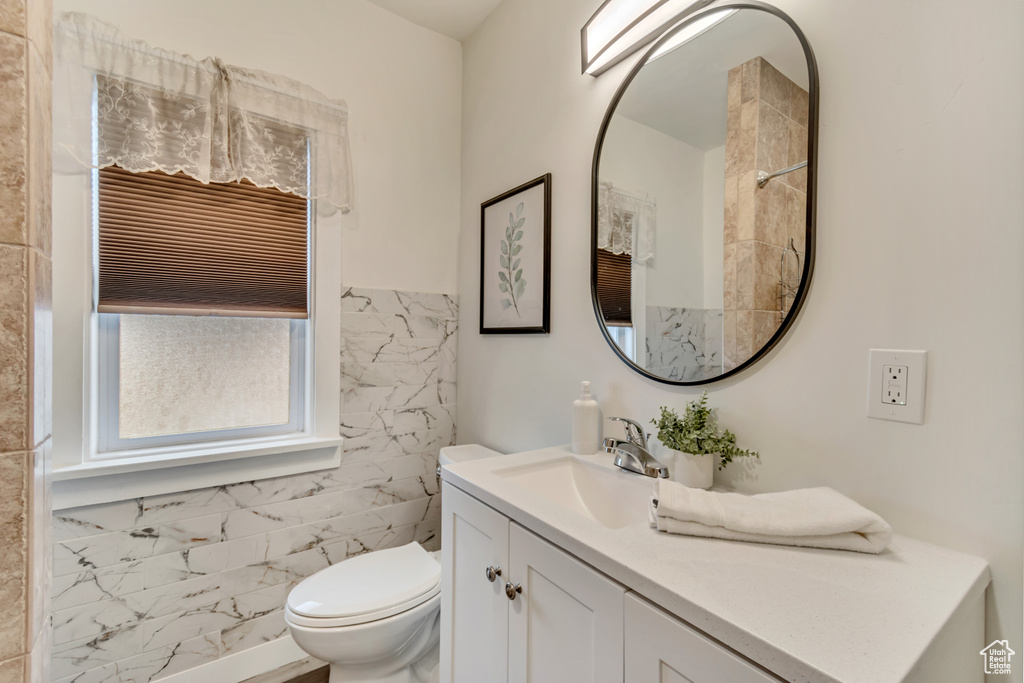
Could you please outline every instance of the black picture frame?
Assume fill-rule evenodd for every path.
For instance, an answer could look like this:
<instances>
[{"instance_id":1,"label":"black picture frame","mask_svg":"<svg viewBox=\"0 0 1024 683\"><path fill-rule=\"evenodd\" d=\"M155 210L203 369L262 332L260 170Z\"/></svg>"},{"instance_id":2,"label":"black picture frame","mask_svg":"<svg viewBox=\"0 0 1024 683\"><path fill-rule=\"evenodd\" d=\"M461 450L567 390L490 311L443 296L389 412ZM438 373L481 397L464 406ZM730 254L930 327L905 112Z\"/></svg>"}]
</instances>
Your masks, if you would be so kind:
<instances>
[{"instance_id":1,"label":"black picture frame","mask_svg":"<svg viewBox=\"0 0 1024 683\"><path fill-rule=\"evenodd\" d=\"M551 208L551 174L548 173L481 203L480 330L480 334L548 334L550 330Z\"/></svg>"}]
</instances>

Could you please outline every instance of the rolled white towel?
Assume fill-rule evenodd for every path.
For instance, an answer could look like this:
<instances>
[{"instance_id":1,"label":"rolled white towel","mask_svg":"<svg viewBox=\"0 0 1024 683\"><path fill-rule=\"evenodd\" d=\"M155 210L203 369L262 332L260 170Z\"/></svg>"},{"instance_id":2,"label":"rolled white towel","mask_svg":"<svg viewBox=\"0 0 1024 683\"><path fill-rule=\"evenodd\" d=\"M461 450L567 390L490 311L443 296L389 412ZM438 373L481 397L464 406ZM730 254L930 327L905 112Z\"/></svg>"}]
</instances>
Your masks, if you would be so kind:
<instances>
[{"instance_id":1,"label":"rolled white towel","mask_svg":"<svg viewBox=\"0 0 1024 683\"><path fill-rule=\"evenodd\" d=\"M650 509L652 526L664 532L742 541L878 553L886 548L892 536L891 528L881 517L831 488L822 487L753 495L717 492L694 489L666 479L655 481L655 490Z\"/></svg>"}]
</instances>

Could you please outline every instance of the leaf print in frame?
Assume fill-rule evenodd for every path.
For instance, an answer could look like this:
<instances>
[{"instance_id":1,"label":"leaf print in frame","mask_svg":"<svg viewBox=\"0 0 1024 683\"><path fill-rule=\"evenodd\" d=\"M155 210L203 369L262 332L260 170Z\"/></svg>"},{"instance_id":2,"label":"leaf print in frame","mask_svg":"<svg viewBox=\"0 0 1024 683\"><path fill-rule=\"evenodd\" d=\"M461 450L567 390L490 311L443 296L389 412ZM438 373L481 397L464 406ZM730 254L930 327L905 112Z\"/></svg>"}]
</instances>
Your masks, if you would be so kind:
<instances>
[{"instance_id":1,"label":"leaf print in frame","mask_svg":"<svg viewBox=\"0 0 1024 683\"><path fill-rule=\"evenodd\" d=\"M525 203L521 202L516 207L514 216L510 211L508 225L505 230L505 236L501 244L500 264L503 269L498 271L499 283L499 291L506 295L501 301L502 307L506 309L510 307L514 308L516 315L521 317L517 301L525 293L526 281L523 277L523 271L519 266L522 258L517 258L523 247L518 243L522 240L524 233L523 228L526 218L522 215Z\"/></svg>"},{"instance_id":2,"label":"leaf print in frame","mask_svg":"<svg viewBox=\"0 0 1024 683\"><path fill-rule=\"evenodd\" d=\"M550 173L481 204L481 333L545 333L549 331L550 303Z\"/></svg>"}]
</instances>

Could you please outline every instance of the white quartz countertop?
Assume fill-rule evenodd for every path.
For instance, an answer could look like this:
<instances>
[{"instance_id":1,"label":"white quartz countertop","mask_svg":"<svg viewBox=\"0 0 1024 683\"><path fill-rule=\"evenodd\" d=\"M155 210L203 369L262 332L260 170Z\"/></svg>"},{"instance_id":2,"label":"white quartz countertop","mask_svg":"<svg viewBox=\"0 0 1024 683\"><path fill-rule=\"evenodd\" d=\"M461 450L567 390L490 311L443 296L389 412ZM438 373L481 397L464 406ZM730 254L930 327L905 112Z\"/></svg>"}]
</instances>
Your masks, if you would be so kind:
<instances>
[{"instance_id":1,"label":"white quartz countertop","mask_svg":"<svg viewBox=\"0 0 1024 683\"><path fill-rule=\"evenodd\" d=\"M980 599L991 577L983 559L897 535L887 550L878 555L726 541L660 533L641 522L613 530L529 491L494 472L569 456L624 477L639 477L612 467L609 454L573 457L568 447L557 447L449 465L442 470L443 479L569 552L639 594L784 679L796 682L884 683L902 681L960 606Z\"/></svg>"}]
</instances>

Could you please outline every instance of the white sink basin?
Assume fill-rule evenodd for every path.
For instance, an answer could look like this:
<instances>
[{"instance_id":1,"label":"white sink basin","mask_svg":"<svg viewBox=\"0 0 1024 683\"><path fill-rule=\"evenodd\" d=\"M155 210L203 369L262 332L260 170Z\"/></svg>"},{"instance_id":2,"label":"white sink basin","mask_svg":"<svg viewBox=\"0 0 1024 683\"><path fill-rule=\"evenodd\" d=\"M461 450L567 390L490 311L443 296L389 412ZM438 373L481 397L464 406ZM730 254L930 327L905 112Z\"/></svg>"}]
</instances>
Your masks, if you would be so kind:
<instances>
[{"instance_id":1,"label":"white sink basin","mask_svg":"<svg viewBox=\"0 0 1024 683\"><path fill-rule=\"evenodd\" d=\"M610 529L648 522L648 507L653 491L654 479L624 472L608 470L568 457L535 464L496 470L495 474L571 511Z\"/></svg>"}]
</instances>

